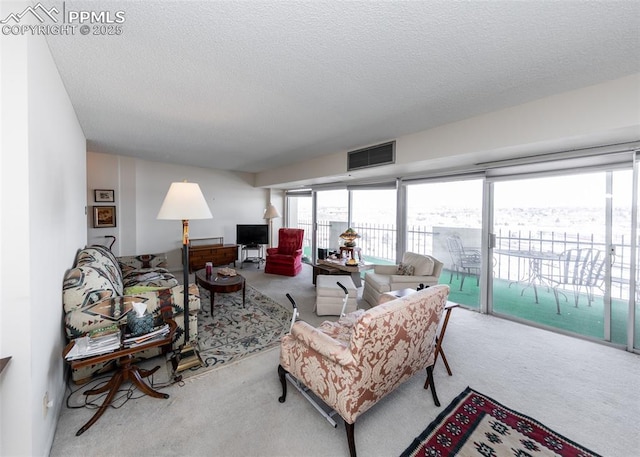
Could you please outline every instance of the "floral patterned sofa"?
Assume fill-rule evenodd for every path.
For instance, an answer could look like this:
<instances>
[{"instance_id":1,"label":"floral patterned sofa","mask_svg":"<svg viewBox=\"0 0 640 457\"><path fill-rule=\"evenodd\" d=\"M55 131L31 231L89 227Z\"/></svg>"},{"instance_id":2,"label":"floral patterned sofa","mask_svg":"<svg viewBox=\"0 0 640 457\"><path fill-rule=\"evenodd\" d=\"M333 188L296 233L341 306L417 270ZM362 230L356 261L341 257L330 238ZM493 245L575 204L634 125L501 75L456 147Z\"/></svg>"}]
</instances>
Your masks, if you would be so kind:
<instances>
[{"instance_id":1,"label":"floral patterned sofa","mask_svg":"<svg viewBox=\"0 0 640 457\"><path fill-rule=\"evenodd\" d=\"M181 346L184 340L183 289L173 274L166 269L167 262L165 254L153 254L133 256L115 257L110 250L102 246L90 246L78 251L73 267L65 273L63 285L63 298L64 318L66 335L69 340L82 336L92 330L126 322L126 315L132 308L133 301L146 303L148 311L156 316L158 323L162 320L159 313L161 308L169 306L173 309L173 317L178 326L172 347L176 349ZM200 300L198 288L195 284L190 284L188 289L189 293L189 319L190 339L195 339L197 335L197 314L200 307ZM98 364L82 369L72 371L73 382L81 383L90 379L94 375L114 368L109 364ZM160 354L159 348L139 353L141 358L148 358Z\"/></svg>"},{"instance_id":2,"label":"floral patterned sofa","mask_svg":"<svg viewBox=\"0 0 640 457\"><path fill-rule=\"evenodd\" d=\"M396 299L366 310L358 310L341 318L336 322L326 321L316 328L302 321L295 322L290 333L282 338L280 360L278 369L283 391L280 402L286 401L286 374L290 374L308 388L321 400L340 415L345 423L350 453L352 457L356 456L354 430L355 420L397 387L416 373L426 368L427 376L425 388L430 387L435 405L440 406L435 390L432 372L437 348L436 334L449 293L449 285L435 285L404 297Z\"/></svg>"}]
</instances>

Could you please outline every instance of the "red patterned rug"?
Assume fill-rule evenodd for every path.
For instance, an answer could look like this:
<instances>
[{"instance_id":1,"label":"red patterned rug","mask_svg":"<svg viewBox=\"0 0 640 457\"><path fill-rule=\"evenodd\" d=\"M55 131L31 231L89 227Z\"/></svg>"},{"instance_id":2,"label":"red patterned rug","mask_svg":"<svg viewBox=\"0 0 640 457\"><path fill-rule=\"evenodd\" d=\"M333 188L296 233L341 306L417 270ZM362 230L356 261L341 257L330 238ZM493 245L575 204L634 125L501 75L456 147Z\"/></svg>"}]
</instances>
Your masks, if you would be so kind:
<instances>
[{"instance_id":1,"label":"red patterned rug","mask_svg":"<svg viewBox=\"0 0 640 457\"><path fill-rule=\"evenodd\" d=\"M598 457L600 456L548 428L539 422L506 407L492 399L467 387L429 426L403 453L400 457L445 457L449 456L512 457L560 456L565 457Z\"/></svg>"}]
</instances>

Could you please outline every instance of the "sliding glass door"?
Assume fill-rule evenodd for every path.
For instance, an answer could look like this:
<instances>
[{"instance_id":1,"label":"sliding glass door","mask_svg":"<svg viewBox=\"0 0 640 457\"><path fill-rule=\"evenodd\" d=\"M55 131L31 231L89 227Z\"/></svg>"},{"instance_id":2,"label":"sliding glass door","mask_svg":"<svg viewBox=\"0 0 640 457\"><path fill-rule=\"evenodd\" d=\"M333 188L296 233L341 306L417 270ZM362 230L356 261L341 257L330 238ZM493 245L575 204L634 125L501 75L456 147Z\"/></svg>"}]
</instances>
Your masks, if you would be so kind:
<instances>
[{"instance_id":1,"label":"sliding glass door","mask_svg":"<svg viewBox=\"0 0 640 457\"><path fill-rule=\"evenodd\" d=\"M347 189L337 189L335 190L327 190L315 192L316 204L316 229L315 233L316 241L316 245L318 249L338 250L341 240L339 236L348 228L349 214L349 197Z\"/></svg>"},{"instance_id":2,"label":"sliding glass door","mask_svg":"<svg viewBox=\"0 0 640 457\"><path fill-rule=\"evenodd\" d=\"M286 201L287 208L286 213L287 218L286 227L293 228L299 228L304 230L303 247L303 261L310 262L312 258L313 216L313 204L311 190L304 192L296 192L288 193Z\"/></svg>"},{"instance_id":3,"label":"sliding glass door","mask_svg":"<svg viewBox=\"0 0 640 457\"><path fill-rule=\"evenodd\" d=\"M605 282L603 289L605 308L605 340L625 345L628 337L628 321L630 290L632 238L632 193L633 169L610 172L606 174L608 178L607 200L610 204L608 211L610 222L611 239L610 256L611 261L610 286Z\"/></svg>"},{"instance_id":4,"label":"sliding glass door","mask_svg":"<svg viewBox=\"0 0 640 457\"><path fill-rule=\"evenodd\" d=\"M396 263L406 251L432 255L445 264L439 282L451 285L450 300L466 307L495 314L535 325L640 349L640 279L640 257L635 239L640 235L640 219L633 210L640 196L640 182L634 186L634 179L640 180L640 164L633 170L630 150L612 154L590 155L563 160L502 165L469 175L418 179L401 179L398 189L395 182L375 186L355 185L340 189L321 189L287 193L288 226L305 228L305 257L315 261L318 248L337 250L342 242L339 235L350 226L361 235L357 242L365 260L374 263Z\"/></svg>"},{"instance_id":5,"label":"sliding glass door","mask_svg":"<svg viewBox=\"0 0 640 457\"><path fill-rule=\"evenodd\" d=\"M478 310L480 306L480 277L483 266L481 262L482 207L483 179L440 182L426 182L406 185L406 211L407 225L405 238L407 251L431 255L445 264L439 282L451 285L450 300Z\"/></svg>"},{"instance_id":6,"label":"sliding glass door","mask_svg":"<svg viewBox=\"0 0 640 457\"><path fill-rule=\"evenodd\" d=\"M395 264L396 260L397 231L396 222L396 211L397 193L395 188L391 189L377 189L355 190L351 191L352 208L351 227L362 237L357 240L357 246L361 247L364 258L367 262L379 264Z\"/></svg>"},{"instance_id":7,"label":"sliding glass door","mask_svg":"<svg viewBox=\"0 0 640 457\"><path fill-rule=\"evenodd\" d=\"M626 343L627 307L629 288L630 220L631 211L630 200L631 171L601 171L589 173L500 181L493 183L493 233L495 237L492 295L492 312L573 333L621 344Z\"/></svg>"}]
</instances>

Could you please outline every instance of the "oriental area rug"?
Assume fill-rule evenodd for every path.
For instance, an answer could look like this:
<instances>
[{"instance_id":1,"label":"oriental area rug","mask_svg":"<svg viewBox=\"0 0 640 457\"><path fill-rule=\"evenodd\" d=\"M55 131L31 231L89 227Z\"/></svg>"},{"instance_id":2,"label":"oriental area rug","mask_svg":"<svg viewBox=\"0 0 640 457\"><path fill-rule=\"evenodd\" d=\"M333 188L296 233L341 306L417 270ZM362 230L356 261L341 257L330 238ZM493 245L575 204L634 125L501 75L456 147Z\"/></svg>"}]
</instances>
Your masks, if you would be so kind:
<instances>
[{"instance_id":1,"label":"oriental area rug","mask_svg":"<svg viewBox=\"0 0 640 457\"><path fill-rule=\"evenodd\" d=\"M577 457L599 457L599 455L557 433L535 420L508 408L490 398L467 387L428 427L403 453L401 457L461 456L496 457L525 457L548 456Z\"/></svg>"},{"instance_id":2,"label":"oriental area rug","mask_svg":"<svg viewBox=\"0 0 640 457\"><path fill-rule=\"evenodd\" d=\"M213 317L210 311L210 292L200 287L201 309L198 315L198 345L201 358L205 366L191 368L182 372L184 378L203 373L238 361L246 357L279 345L281 337L289 330L292 312L247 284L245 302L243 306L242 292L215 294Z\"/></svg>"}]
</instances>

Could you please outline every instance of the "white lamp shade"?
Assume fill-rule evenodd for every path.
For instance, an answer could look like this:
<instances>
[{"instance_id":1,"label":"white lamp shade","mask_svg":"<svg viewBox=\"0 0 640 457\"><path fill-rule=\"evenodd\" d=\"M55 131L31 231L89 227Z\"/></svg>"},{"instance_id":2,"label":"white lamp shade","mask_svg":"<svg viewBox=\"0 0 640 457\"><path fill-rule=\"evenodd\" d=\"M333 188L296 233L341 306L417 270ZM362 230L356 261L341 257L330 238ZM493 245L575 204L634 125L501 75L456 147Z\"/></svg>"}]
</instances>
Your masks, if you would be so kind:
<instances>
[{"instance_id":1,"label":"white lamp shade","mask_svg":"<svg viewBox=\"0 0 640 457\"><path fill-rule=\"evenodd\" d=\"M197 183L181 182L173 182L166 195L156 219L179 220L208 219L213 217L200 188Z\"/></svg>"},{"instance_id":2,"label":"white lamp shade","mask_svg":"<svg viewBox=\"0 0 640 457\"><path fill-rule=\"evenodd\" d=\"M270 203L268 207L266 208L263 219L269 219L277 218L281 217L277 209L274 205Z\"/></svg>"}]
</instances>

